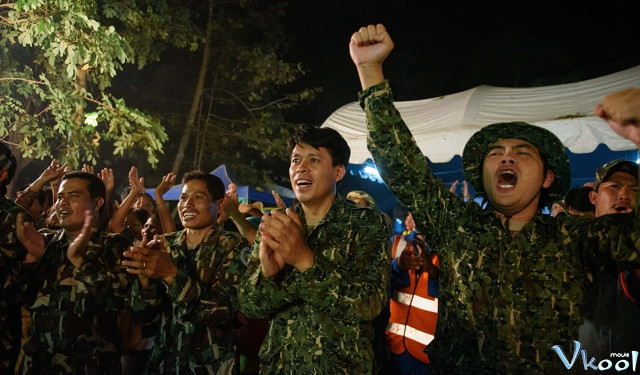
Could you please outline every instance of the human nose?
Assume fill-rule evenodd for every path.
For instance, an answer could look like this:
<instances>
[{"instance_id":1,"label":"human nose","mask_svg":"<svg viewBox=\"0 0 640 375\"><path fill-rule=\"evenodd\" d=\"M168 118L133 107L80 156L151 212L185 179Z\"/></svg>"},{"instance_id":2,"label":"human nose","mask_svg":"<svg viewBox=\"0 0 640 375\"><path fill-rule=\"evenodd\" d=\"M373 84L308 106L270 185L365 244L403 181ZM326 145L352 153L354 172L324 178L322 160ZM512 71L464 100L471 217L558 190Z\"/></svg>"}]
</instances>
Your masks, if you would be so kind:
<instances>
[{"instance_id":1,"label":"human nose","mask_svg":"<svg viewBox=\"0 0 640 375\"><path fill-rule=\"evenodd\" d=\"M625 185L620 188L618 192L618 200L629 201L631 198L631 192L632 194L630 187Z\"/></svg>"},{"instance_id":2,"label":"human nose","mask_svg":"<svg viewBox=\"0 0 640 375\"><path fill-rule=\"evenodd\" d=\"M64 197L59 197L57 203L58 206L65 206L69 205L69 202L67 198L63 196Z\"/></svg>"},{"instance_id":3,"label":"human nose","mask_svg":"<svg viewBox=\"0 0 640 375\"><path fill-rule=\"evenodd\" d=\"M296 168L296 171L299 172L308 171L308 164L305 160L301 160L298 164Z\"/></svg>"},{"instance_id":4,"label":"human nose","mask_svg":"<svg viewBox=\"0 0 640 375\"><path fill-rule=\"evenodd\" d=\"M185 206L192 206L194 203L194 197L192 196L187 196L182 199L182 205Z\"/></svg>"},{"instance_id":5,"label":"human nose","mask_svg":"<svg viewBox=\"0 0 640 375\"><path fill-rule=\"evenodd\" d=\"M509 149L507 149L502 156L501 161L500 159L501 164L515 164L515 160L516 160L513 150Z\"/></svg>"}]
</instances>

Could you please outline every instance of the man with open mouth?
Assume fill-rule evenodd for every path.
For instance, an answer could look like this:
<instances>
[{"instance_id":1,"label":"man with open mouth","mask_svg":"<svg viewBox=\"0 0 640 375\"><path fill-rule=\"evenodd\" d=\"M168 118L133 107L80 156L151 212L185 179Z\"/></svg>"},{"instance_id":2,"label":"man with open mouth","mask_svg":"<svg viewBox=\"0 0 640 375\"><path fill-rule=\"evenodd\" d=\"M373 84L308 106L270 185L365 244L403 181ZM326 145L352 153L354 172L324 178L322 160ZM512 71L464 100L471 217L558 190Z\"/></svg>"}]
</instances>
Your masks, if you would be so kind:
<instances>
[{"instance_id":1,"label":"man with open mouth","mask_svg":"<svg viewBox=\"0 0 640 375\"><path fill-rule=\"evenodd\" d=\"M28 333L29 338L22 346L24 355L17 365L16 373L23 374L53 373L58 374L108 374L120 371L120 358L117 314L124 310L125 299L132 280L121 265L121 253L131 245L126 237L115 234L108 234L104 229L105 208L106 190L104 183L99 177L87 172L75 171L62 175L55 206L61 229L37 231L35 227L19 220L17 225L22 243L30 249L39 248L41 256L31 267L25 268L22 277L27 285L25 295L31 297L26 307L31 316L32 324ZM53 162L49 168L56 168Z\"/></svg>"},{"instance_id":2,"label":"man with open mouth","mask_svg":"<svg viewBox=\"0 0 640 375\"><path fill-rule=\"evenodd\" d=\"M384 26L380 24L362 27L351 36L350 52L361 81L360 103L366 114L368 125L368 146L383 179L402 205L412 208L414 219L429 244L440 251L440 298L435 338L425 349L430 358L433 374L564 374L568 370L551 347L558 344L568 353L582 321L580 305L588 277L610 261L623 262L628 261L637 266L640 258L640 222L637 210L631 215L607 215L590 221L567 214L558 219L541 213L541 208L562 197L570 186L570 168L564 146L554 134L542 128L522 122L511 122L488 125L474 134L465 145L462 159L465 176L476 192L485 198L484 205L468 204L450 192L430 170L426 160L394 105L391 89L383 74L382 64L393 48L393 42ZM595 113L606 120L613 130L640 145L640 89L631 89L605 97Z\"/></svg>"},{"instance_id":3,"label":"man with open mouth","mask_svg":"<svg viewBox=\"0 0 640 375\"><path fill-rule=\"evenodd\" d=\"M626 265L613 263L608 265L594 275L594 281L587 286L582 305L582 314L585 322L580 326L579 341L590 356L598 361L609 358L612 353L629 353L640 348L640 297L638 292L639 268ZM597 169L593 190L589 197L595 208L595 218L610 214L631 216L636 203L636 197L638 190L638 167L635 162L621 159L606 163Z\"/></svg>"},{"instance_id":4,"label":"man with open mouth","mask_svg":"<svg viewBox=\"0 0 640 375\"><path fill-rule=\"evenodd\" d=\"M290 162L289 177L298 202L284 212L273 210L270 215L264 215L254 242L247 270L240 285L240 309L252 318L269 318L270 328L260 351L260 374L374 374L373 334L371 322L380 312L386 301L386 291L390 270L390 251L389 234L385 219L379 211L350 202L337 194L337 183L344 177L350 154L350 150L345 140L333 129L307 127L293 134L289 141Z\"/></svg>"}]
</instances>

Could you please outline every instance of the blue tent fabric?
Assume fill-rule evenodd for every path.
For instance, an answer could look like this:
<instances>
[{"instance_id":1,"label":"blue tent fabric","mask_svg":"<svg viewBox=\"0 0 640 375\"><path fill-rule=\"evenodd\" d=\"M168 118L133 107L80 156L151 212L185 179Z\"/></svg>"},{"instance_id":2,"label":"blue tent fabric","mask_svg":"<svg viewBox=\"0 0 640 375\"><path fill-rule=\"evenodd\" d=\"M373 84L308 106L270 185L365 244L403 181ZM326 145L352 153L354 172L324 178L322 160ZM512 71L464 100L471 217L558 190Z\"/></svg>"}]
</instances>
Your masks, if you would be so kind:
<instances>
[{"instance_id":1,"label":"blue tent fabric","mask_svg":"<svg viewBox=\"0 0 640 375\"><path fill-rule=\"evenodd\" d=\"M399 204L391 192L380 178L365 172L365 167L376 167L372 160L368 159L364 164L352 164L348 166L346 177L338 184L338 190L344 197L350 190L362 190L371 194L375 201L377 208L393 217L401 217L404 210ZM574 153L566 148L571 166L571 187L579 187L588 182L593 182L595 175L595 170L600 166L612 160L620 158L636 162L639 158L638 150L613 151L604 144L600 144L592 153ZM427 157L427 162L433 172L446 186L450 186L456 180L462 182L464 178L460 154L455 156L447 163L433 163ZM470 186L470 196L476 194ZM462 187L458 185L458 194Z\"/></svg>"},{"instance_id":2,"label":"blue tent fabric","mask_svg":"<svg viewBox=\"0 0 640 375\"><path fill-rule=\"evenodd\" d=\"M266 192L250 187L247 185L241 185L236 182L237 188L238 198L246 202L252 202L259 201L269 205L275 206L276 203L270 191ZM226 190L231 182L235 180L230 172L227 168L224 163L209 173L221 178ZM163 196L164 201L178 201L182 190L182 184L172 186ZM273 187L281 196L285 203L289 206L292 204L294 196L292 192L286 192L287 189L282 187ZM154 196L154 188L145 189L151 196Z\"/></svg>"}]
</instances>

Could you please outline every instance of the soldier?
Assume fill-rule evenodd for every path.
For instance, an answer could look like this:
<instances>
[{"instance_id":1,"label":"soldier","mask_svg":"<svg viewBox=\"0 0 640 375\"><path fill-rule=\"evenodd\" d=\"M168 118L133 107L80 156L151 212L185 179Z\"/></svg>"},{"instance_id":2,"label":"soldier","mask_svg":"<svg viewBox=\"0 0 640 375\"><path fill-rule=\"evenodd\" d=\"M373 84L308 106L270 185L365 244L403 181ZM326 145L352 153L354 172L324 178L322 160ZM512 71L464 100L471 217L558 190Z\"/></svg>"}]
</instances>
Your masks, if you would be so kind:
<instances>
[{"instance_id":1,"label":"soldier","mask_svg":"<svg viewBox=\"0 0 640 375\"><path fill-rule=\"evenodd\" d=\"M582 318L579 312L587 276L611 260L638 263L640 238L638 214L605 216L590 221L568 214L559 219L542 214L540 208L568 191L570 179L569 163L563 144L550 131L525 123L502 123L489 125L476 132L465 145L462 159L465 176L475 191L485 195L487 207L467 204L450 192L430 171L425 158L393 103L392 93L382 73L382 63L394 45L384 26L379 24L360 28L350 39L350 53L357 68L363 90L359 96L367 117L369 134L368 146L386 184L404 206L416 208L412 212L428 243L439 250L441 270L438 321L435 338L427 348L433 373L452 374L562 374L572 365L553 347L560 344L571 359L569 347L576 338ZM613 129L640 146L639 107L640 89L614 97L606 97L595 113L607 119Z\"/></svg>"},{"instance_id":2,"label":"soldier","mask_svg":"<svg viewBox=\"0 0 640 375\"><path fill-rule=\"evenodd\" d=\"M134 247L129 251L125 252L127 271L138 276L131 293L133 311L141 316L160 313L160 328L154 340L146 373L151 374L230 373L238 364L236 360L234 321L237 304L237 285L247 266L242 261L243 249L248 247L247 241L238 233L224 231L216 222L225 192L223 183L218 177L198 171L191 171L182 178L183 189L178 202L178 211L184 230L166 234L148 243L143 239L144 247Z\"/></svg>"},{"instance_id":3,"label":"soldier","mask_svg":"<svg viewBox=\"0 0 640 375\"><path fill-rule=\"evenodd\" d=\"M633 291L638 284L639 269L626 269L624 264L611 263L595 275L585 291L581 310L584 320L579 332L579 341L585 350L598 361L609 358L611 353L628 353L639 348L640 326L640 311L638 295L634 295ZM590 202L594 205L595 217L611 214L631 214L635 205L638 188L638 166L635 162L622 159L618 159L605 164L597 169L594 186L589 195Z\"/></svg>"},{"instance_id":4,"label":"soldier","mask_svg":"<svg viewBox=\"0 0 640 375\"><path fill-rule=\"evenodd\" d=\"M77 171L65 174L62 178L55 205L62 229L46 232L42 235L31 225L17 221L22 243L28 248L45 248L44 253L32 271L26 276L29 283L28 295L35 296L27 308L31 315L32 325L29 340L22 346L25 356L19 365L18 372L24 374L54 373L59 374L112 374L120 370L119 340L116 315L124 308L124 300L130 284L129 277L121 263L121 254L131 244L122 236L108 234L95 231L103 211L105 200L105 186L101 179L90 173Z\"/></svg>"},{"instance_id":5,"label":"soldier","mask_svg":"<svg viewBox=\"0 0 640 375\"><path fill-rule=\"evenodd\" d=\"M385 221L379 211L350 203L336 193L336 184L344 177L350 154L350 150L344 139L333 129L307 127L293 134L289 141L290 162L289 177L298 202L284 212L273 210L270 215L264 215L250 255L248 269L240 285L240 309L249 316L255 318L268 318L270 326L267 336L260 350L261 374L296 374L309 373L332 374L371 374L374 370L373 335L371 322L380 312L385 303L390 265L389 236Z\"/></svg>"},{"instance_id":6,"label":"soldier","mask_svg":"<svg viewBox=\"0 0 640 375\"><path fill-rule=\"evenodd\" d=\"M27 251L17 238L15 225L18 213L30 216L25 209L17 205L5 197L8 185L14 176L17 168L16 160L9 149L4 143L0 143L0 282L2 286L0 294L0 373L12 373L19 353L21 334L21 307L23 294L18 279L22 262L27 255Z\"/></svg>"}]
</instances>

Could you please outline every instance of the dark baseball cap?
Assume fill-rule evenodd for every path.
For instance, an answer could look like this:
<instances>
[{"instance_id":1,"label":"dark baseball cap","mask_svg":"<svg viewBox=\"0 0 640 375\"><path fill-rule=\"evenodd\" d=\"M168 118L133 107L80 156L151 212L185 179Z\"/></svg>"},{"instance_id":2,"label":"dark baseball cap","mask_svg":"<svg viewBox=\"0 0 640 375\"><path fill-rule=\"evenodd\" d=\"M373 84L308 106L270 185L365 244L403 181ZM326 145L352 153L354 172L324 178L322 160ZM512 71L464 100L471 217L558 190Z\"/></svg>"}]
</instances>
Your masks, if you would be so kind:
<instances>
[{"instance_id":1,"label":"dark baseball cap","mask_svg":"<svg viewBox=\"0 0 640 375\"><path fill-rule=\"evenodd\" d=\"M596 173L594 185L594 189L597 190L600 183L604 182L615 172L621 171L622 172L626 172L637 178L638 174L638 166L635 162L623 159L618 159L609 162L599 167L596 171Z\"/></svg>"}]
</instances>

